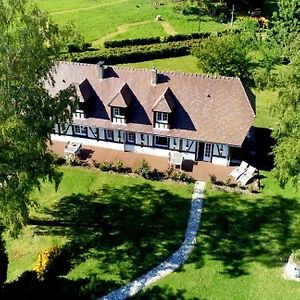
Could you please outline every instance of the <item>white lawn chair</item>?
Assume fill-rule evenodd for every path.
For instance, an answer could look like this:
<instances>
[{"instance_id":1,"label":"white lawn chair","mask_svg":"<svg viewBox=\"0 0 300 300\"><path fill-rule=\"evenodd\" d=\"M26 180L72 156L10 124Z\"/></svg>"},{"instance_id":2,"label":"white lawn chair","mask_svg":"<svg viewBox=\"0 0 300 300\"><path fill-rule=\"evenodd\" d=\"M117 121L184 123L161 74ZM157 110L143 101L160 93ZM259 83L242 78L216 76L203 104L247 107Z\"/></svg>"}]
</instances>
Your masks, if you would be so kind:
<instances>
[{"instance_id":1,"label":"white lawn chair","mask_svg":"<svg viewBox=\"0 0 300 300\"><path fill-rule=\"evenodd\" d=\"M257 172L257 169L252 166L250 166L246 169L248 170L240 176L237 181L243 185L241 186L244 186L254 177L256 172Z\"/></svg>"},{"instance_id":2,"label":"white lawn chair","mask_svg":"<svg viewBox=\"0 0 300 300\"><path fill-rule=\"evenodd\" d=\"M182 164L184 159L184 157L183 153L175 152L169 152L169 163L170 167L172 165L179 165L181 171Z\"/></svg>"},{"instance_id":3,"label":"white lawn chair","mask_svg":"<svg viewBox=\"0 0 300 300\"><path fill-rule=\"evenodd\" d=\"M236 180L244 173L246 172L248 167L248 163L247 163L244 161L242 161L239 167L238 167L234 169L233 170L229 175L233 177Z\"/></svg>"}]
</instances>

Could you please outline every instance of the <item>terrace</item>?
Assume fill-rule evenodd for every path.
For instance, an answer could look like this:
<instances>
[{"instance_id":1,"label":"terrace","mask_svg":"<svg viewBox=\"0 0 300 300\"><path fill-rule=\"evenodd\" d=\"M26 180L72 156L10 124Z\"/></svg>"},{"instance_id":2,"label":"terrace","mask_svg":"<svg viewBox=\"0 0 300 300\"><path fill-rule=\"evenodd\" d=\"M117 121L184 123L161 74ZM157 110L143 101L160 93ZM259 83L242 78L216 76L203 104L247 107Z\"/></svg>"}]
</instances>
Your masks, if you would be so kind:
<instances>
[{"instance_id":1,"label":"terrace","mask_svg":"<svg viewBox=\"0 0 300 300\"><path fill-rule=\"evenodd\" d=\"M167 157L162 157L143 154L130 152L126 152L104 148L83 145L83 149L81 155L83 159L90 160L94 160L97 162L113 162L117 160L123 160L124 166L136 169L139 165L143 158L150 164L153 169L155 168L159 171L165 171L169 165ZM215 175L217 180L224 180L228 177L230 173L235 167L228 167L219 165L215 165L207 162L202 161L198 161L194 163L191 161L183 160L182 170L197 180L205 181L209 179L209 175ZM52 141L50 148L53 152L60 156L63 156L66 143L57 141Z\"/></svg>"}]
</instances>

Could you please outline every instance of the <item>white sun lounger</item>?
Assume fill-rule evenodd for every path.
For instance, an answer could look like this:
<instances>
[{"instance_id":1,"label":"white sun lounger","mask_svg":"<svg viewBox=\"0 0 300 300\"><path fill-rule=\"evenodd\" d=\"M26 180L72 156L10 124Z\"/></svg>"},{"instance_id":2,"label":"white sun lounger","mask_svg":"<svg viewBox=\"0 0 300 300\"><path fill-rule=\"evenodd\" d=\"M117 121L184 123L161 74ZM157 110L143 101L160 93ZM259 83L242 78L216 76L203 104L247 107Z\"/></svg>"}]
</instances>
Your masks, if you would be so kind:
<instances>
[{"instance_id":1,"label":"white sun lounger","mask_svg":"<svg viewBox=\"0 0 300 300\"><path fill-rule=\"evenodd\" d=\"M234 169L233 170L229 175L233 177L236 180L244 173L246 172L248 167L248 163L247 163L244 161L242 161L239 167L238 167Z\"/></svg>"},{"instance_id":2,"label":"white sun lounger","mask_svg":"<svg viewBox=\"0 0 300 300\"><path fill-rule=\"evenodd\" d=\"M241 186L245 186L254 176L257 171L257 169L252 166L250 166L246 169L248 170L240 176L237 181L243 185Z\"/></svg>"}]
</instances>

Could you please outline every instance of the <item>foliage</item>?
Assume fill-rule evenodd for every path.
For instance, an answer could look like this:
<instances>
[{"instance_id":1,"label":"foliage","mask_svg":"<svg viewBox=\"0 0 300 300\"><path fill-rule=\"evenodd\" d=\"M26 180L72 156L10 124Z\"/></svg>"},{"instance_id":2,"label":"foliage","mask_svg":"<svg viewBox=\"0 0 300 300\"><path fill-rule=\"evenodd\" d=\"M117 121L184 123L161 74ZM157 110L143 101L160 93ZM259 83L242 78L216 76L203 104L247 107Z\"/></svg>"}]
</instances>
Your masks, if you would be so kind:
<instances>
[{"instance_id":1,"label":"foliage","mask_svg":"<svg viewBox=\"0 0 300 300\"><path fill-rule=\"evenodd\" d=\"M58 186L62 174L57 171L54 159L47 149L47 143L53 130L54 124L58 122L69 122L72 117L72 113L76 106L77 98L75 94L75 88L71 86L54 96L50 95L45 87L54 83L48 71L53 70L60 52L63 48L63 40L59 29L56 24L49 20L49 16L30 4L26 0L12 1L0 0L0 72L1 76L0 87L0 184L0 216L1 224L13 234L17 234L21 227L27 221L29 206L33 204L30 193L34 187L39 187L41 180L49 179Z\"/></svg>"},{"instance_id":2,"label":"foliage","mask_svg":"<svg viewBox=\"0 0 300 300\"><path fill-rule=\"evenodd\" d=\"M122 160L118 160L114 161L112 165L112 169L116 172L122 172L124 170L123 166L124 164Z\"/></svg>"},{"instance_id":3,"label":"foliage","mask_svg":"<svg viewBox=\"0 0 300 300\"><path fill-rule=\"evenodd\" d=\"M8 260L8 258L5 246L5 242L2 235L4 233L0 231L0 291L7 278Z\"/></svg>"},{"instance_id":4,"label":"foliage","mask_svg":"<svg viewBox=\"0 0 300 300\"><path fill-rule=\"evenodd\" d=\"M170 35L163 38L162 41L164 42L181 41L195 39L201 39L209 37L212 34L209 32L193 32L195 33L185 34L180 34Z\"/></svg>"},{"instance_id":5,"label":"foliage","mask_svg":"<svg viewBox=\"0 0 300 300\"><path fill-rule=\"evenodd\" d=\"M74 52L78 52L86 50L87 48L91 46L91 43L87 43L84 38L77 30L74 24L72 22L70 23L65 24L67 25L62 26L60 30L62 38L63 43L66 47L65 51Z\"/></svg>"},{"instance_id":6,"label":"foliage","mask_svg":"<svg viewBox=\"0 0 300 300\"><path fill-rule=\"evenodd\" d=\"M135 173L136 173L146 179L150 179L151 177L152 171L151 173L151 168L148 162L144 159L143 158L140 164L135 171Z\"/></svg>"},{"instance_id":7,"label":"foliage","mask_svg":"<svg viewBox=\"0 0 300 300\"><path fill-rule=\"evenodd\" d=\"M90 51L79 53L75 53L71 55L63 55L62 58L65 59L70 59L74 61L93 63L96 63L102 60L106 61L108 64L112 64L134 62L148 60L156 58L173 57L185 55L189 54L189 50L191 46L191 41L186 41L185 43L179 42L157 44L125 47L99 50L94 51Z\"/></svg>"},{"instance_id":8,"label":"foliage","mask_svg":"<svg viewBox=\"0 0 300 300\"><path fill-rule=\"evenodd\" d=\"M272 22L272 32L273 36L281 47L281 50L285 52L283 54L286 56L290 56L291 52L291 46L295 40L299 38L300 30L300 4L299 0L278 0L278 8L279 6L278 12L273 13Z\"/></svg>"},{"instance_id":9,"label":"foliage","mask_svg":"<svg viewBox=\"0 0 300 300\"><path fill-rule=\"evenodd\" d=\"M112 170L113 163L109 162L101 162L103 163L99 163L99 169L102 171L108 171Z\"/></svg>"},{"instance_id":10,"label":"foliage","mask_svg":"<svg viewBox=\"0 0 300 300\"><path fill-rule=\"evenodd\" d=\"M293 260L296 264L300 266L300 249L296 249L298 250L295 250L292 252L293 256Z\"/></svg>"},{"instance_id":11,"label":"foliage","mask_svg":"<svg viewBox=\"0 0 300 300\"><path fill-rule=\"evenodd\" d=\"M252 63L248 55L247 51L243 45L240 35L226 35L221 37L216 37L212 36L205 40L203 40L199 47L194 50L194 55L199 59L198 63L200 68L206 73L218 74L224 76L239 77L243 81L247 83L251 82Z\"/></svg>"},{"instance_id":12,"label":"foliage","mask_svg":"<svg viewBox=\"0 0 300 300\"><path fill-rule=\"evenodd\" d=\"M67 157L65 161L67 165L74 166L80 166L82 163L80 159L77 156L71 155Z\"/></svg>"},{"instance_id":13,"label":"foliage","mask_svg":"<svg viewBox=\"0 0 300 300\"><path fill-rule=\"evenodd\" d=\"M50 249L43 250L39 253L37 261L33 269L36 272L39 279L43 279L53 277L57 275L57 270L58 266L57 264L57 260L61 253L60 248L55 245L49 248Z\"/></svg>"},{"instance_id":14,"label":"foliage","mask_svg":"<svg viewBox=\"0 0 300 300\"><path fill-rule=\"evenodd\" d=\"M300 117L300 55L298 50L298 55L293 59L291 64L277 77L281 79L280 84L281 86L278 97L272 107L272 111L277 121L276 125L274 129L273 136L276 140L277 143L273 150L275 157L275 166L274 173L282 186L286 185L289 181L296 185L300 180Z\"/></svg>"},{"instance_id":15,"label":"foliage","mask_svg":"<svg viewBox=\"0 0 300 300\"><path fill-rule=\"evenodd\" d=\"M117 40L113 40L105 41L104 43L104 47L107 48L114 48L127 46L142 45L146 45L158 43L160 42L160 37L151 37L147 38L143 38L129 39Z\"/></svg>"}]
</instances>

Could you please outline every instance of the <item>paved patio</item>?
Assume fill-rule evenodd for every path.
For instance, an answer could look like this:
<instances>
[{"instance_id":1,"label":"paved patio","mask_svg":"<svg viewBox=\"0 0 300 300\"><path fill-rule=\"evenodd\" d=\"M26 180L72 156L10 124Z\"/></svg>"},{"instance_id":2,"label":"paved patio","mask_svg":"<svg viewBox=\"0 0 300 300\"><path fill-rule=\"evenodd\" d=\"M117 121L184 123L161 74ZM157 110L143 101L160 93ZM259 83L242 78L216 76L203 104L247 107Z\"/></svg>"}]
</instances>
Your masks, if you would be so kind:
<instances>
[{"instance_id":1,"label":"paved patio","mask_svg":"<svg viewBox=\"0 0 300 300\"><path fill-rule=\"evenodd\" d=\"M82 158L87 159L94 160L98 162L105 162L103 161L112 162L118 160L122 160L125 167L129 167L133 169L137 168L143 158L150 164L152 168L156 168L160 171L165 171L168 167L168 158L137 153L120 151L104 148L89 146L83 144ZM182 170L186 172L190 175L197 180L205 181L209 179L209 175L215 175L218 180L225 180L228 176L231 171L234 167L228 167L216 165L206 162L200 161L196 162L188 161L184 161L182 168ZM65 142L52 141L52 145L48 147L55 153L60 156L63 156L65 146Z\"/></svg>"}]
</instances>

